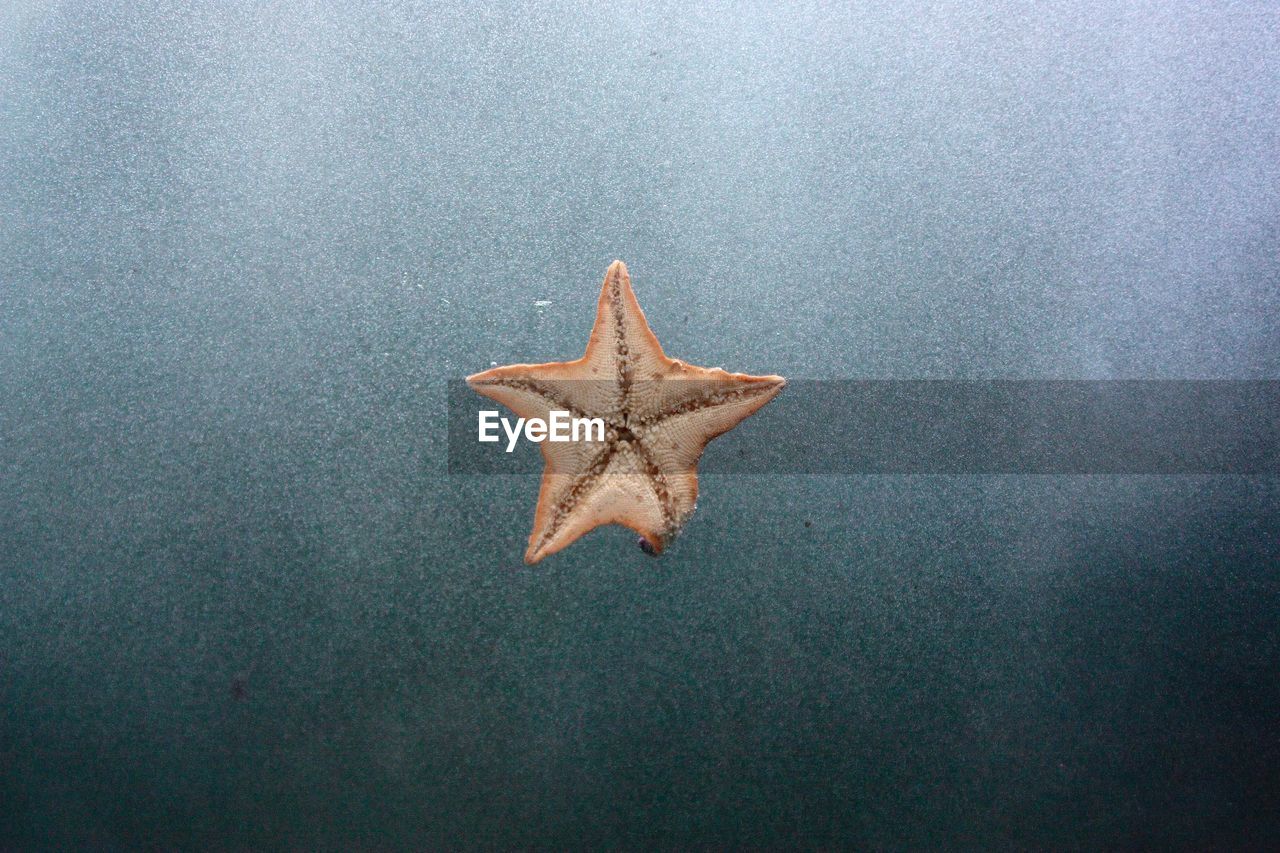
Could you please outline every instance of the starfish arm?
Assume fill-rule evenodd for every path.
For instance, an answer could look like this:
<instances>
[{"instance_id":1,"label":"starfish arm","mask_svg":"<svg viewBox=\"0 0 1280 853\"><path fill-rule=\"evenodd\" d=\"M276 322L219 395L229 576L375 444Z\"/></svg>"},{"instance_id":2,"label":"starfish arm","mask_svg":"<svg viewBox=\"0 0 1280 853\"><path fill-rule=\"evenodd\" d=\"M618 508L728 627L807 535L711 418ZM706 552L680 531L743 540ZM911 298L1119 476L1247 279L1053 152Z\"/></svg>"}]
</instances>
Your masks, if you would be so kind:
<instances>
[{"instance_id":1,"label":"starfish arm","mask_svg":"<svg viewBox=\"0 0 1280 853\"><path fill-rule=\"evenodd\" d=\"M703 368L678 362L663 380L639 383L633 389L630 400L630 423L640 427L656 426L668 418L701 410L723 407L736 408L739 403L757 399L758 405L747 410L741 417L748 416L776 396L785 385L783 377L772 375L757 376L738 373L730 373L719 368Z\"/></svg>"},{"instance_id":2,"label":"starfish arm","mask_svg":"<svg viewBox=\"0 0 1280 853\"><path fill-rule=\"evenodd\" d=\"M591 407L580 392L589 384L596 391L608 391L598 383L584 383L574 378L575 363L548 363L539 365L514 365L496 368L468 377L467 382L477 392L504 405L519 417L527 419L537 418L549 423L551 410L568 411L573 418L594 417L585 410ZM542 441L539 445L545 464L545 473L536 518L543 519L546 505L563 501L563 492L571 486L575 474L580 478L598 463L609 443L596 441L589 428L581 441Z\"/></svg>"},{"instance_id":3,"label":"starfish arm","mask_svg":"<svg viewBox=\"0 0 1280 853\"><path fill-rule=\"evenodd\" d=\"M516 364L493 368L467 377L466 382L475 391L508 407L520 417L529 418L536 417L545 418L552 409L567 411L577 418L584 415L580 402L583 387L581 362L577 361L536 364ZM607 394L609 389L600 384L598 390Z\"/></svg>"},{"instance_id":4,"label":"starfish arm","mask_svg":"<svg viewBox=\"0 0 1280 853\"><path fill-rule=\"evenodd\" d=\"M696 477L696 466L708 442L730 430L772 400L785 387L785 380L778 376L754 376L695 368L703 371L709 378L679 382L653 382L652 394L662 397L646 409L654 414L634 420L634 428L661 469L672 471L689 470Z\"/></svg>"},{"instance_id":5,"label":"starfish arm","mask_svg":"<svg viewBox=\"0 0 1280 853\"><path fill-rule=\"evenodd\" d=\"M553 472L549 467L543 478L534 525L524 559L531 564L559 551L597 527L610 524L620 524L638 533L658 552L662 550L691 514L696 496L696 477L692 494L684 484L672 481L656 470L646 454L630 443L621 443L614 452L605 452L583 473L576 476Z\"/></svg>"},{"instance_id":6,"label":"starfish arm","mask_svg":"<svg viewBox=\"0 0 1280 853\"><path fill-rule=\"evenodd\" d=\"M666 374L674 360L666 357L660 344L649 326L632 289L628 271L623 261L614 261L607 271L598 301L596 319L582 360L591 379L613 379L625 390L635 381L653 379Z\"/></svg>"},{"instance_id":7,"label":"starfish arm","mask_svg":"<svg viewBox=\"0 0 1280 853\"><path fill-rule=\"evenodd\" d=\"M581 508L593 492L599 489L610 467L614 451L612 447L607 446L579 460L577 466L552 464L549 459L544 471L536 505L533 525L524 557L526 563L533 564L565 547L598 525L583 526Z\"/></svg>"},{"instance_id":8,"label":"starfish arm","mask_svg":"<svg viewBox=\"0 0 1280 853\"><path fill-rule=\"evenodd\" d=\"M636 452L645 476L662 509L662 522L655 536L643 534L656 555L662 552L667 544L682 528L695 509L698 493L698 480L696 468L675 468L664 466L663 461L644 442L637 439L632 445Z\"/></svg>"}]
</instances>

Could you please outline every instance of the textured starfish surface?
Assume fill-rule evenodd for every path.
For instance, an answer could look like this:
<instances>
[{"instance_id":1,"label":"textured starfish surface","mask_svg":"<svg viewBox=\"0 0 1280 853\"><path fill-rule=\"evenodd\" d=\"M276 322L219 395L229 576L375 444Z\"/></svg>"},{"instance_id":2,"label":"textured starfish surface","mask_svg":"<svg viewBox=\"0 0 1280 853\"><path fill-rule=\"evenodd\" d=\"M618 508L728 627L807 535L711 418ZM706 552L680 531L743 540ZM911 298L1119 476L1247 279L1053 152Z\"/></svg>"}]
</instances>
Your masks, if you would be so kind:
<instances>
[{"instance_id":1,"label":"textured starfish surface","mask_svg":"<svg viewBox=\"0 0 1280 853\"><path fill-rule=\"evenodd\" d=\"M605 276L593 329L584 355L575 361L499 366L466 378L472 389L509 407L518 417L548 419L550 411L565 411L575 418L601 418L605 425L604 441L541 442L545 467L525 561L532 564L560 550L598 526L617 523L638 532L650 553L660 553L680 530L695 508L698 491L697 463L709 441L737 425L777 395L786 382L779 375L755 376L689 365L667 357L648 324L634 294L625 264L614 260Z\"/></svg>"}]
</instances>

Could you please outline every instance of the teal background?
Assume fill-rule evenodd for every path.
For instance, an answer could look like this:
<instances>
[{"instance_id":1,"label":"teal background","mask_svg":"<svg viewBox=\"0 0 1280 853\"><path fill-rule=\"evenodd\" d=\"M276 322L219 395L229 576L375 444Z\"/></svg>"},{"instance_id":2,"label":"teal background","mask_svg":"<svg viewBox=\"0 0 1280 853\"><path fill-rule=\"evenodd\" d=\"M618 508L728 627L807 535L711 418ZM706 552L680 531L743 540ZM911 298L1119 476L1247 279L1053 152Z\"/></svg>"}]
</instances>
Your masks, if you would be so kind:
<instances>
[{"instance_id":1,"label":"teal background","mask_svg":"<svg viewBox=\"0 0 1280 853\"><path fill-rule=\"evenodd\" d=\"M698 364L799 378L1277 378L1280 374L1280 16L1272 3L575 4L17 3L0 12L0 847L24 849L465 847L1266 848L1279 843L1280 502L1274 477L706 477L698 512L668 555L651 561L621 529L599 531L533 569L520 564L537 476L448 476L445 382L495 363L576 358L585 344L601 277L612 258L626 259L650 322L669 353Z\"/></svg>"}]
</instances>

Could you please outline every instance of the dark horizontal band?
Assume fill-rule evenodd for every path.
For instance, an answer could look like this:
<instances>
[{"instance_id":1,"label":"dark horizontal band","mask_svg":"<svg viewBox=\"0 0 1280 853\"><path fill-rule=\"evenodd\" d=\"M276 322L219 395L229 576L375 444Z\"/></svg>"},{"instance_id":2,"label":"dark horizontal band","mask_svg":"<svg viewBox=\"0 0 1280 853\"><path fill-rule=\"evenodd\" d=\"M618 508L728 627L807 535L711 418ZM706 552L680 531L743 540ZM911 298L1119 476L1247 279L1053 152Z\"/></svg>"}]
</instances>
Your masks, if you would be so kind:
<instances>
[{"instance_id":1,"label":"dark horizontal band","mask_svg":"<svg viewBox=\"0 0 1280 853\"><path fill-rule=\"evenodd\" d=\"M1199 474L1280 475L1280 380L804 380L790 381L780 396L742 424L710 443L699 470L711 474ZM458 381L449 382L449 472L460 474L538 472L544 465L537 447L522 439L514 452L505 453L505 441L482 444L476 440L479 410L497 410L514 421L512 413Z\"/></svg>"}]
</instances>

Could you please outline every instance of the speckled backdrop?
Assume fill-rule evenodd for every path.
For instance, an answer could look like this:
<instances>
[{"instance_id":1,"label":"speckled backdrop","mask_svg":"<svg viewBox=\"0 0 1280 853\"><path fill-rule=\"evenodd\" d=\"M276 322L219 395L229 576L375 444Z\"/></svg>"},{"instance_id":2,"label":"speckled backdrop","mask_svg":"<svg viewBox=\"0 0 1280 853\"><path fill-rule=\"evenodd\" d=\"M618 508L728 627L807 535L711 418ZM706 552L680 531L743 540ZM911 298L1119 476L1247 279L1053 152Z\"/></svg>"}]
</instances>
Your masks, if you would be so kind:
<instances>
[{"instance_id":1,"label":"speckled backdrop","mask_svg":"<svg viewBox=\"0 0 1280 853\"><path fill-rule=\"evenodd\" d=\"M799 378L1280 378L1280 12L1273 2L525 3L521 4L16 2L0 7L0 847L338 848L459 846L1266 847L1279 843L1280 483L1263 477L710 477L692 524L666 557L648 560L621 529L598 532L532 569L520 564L537 477L447 475L445 383L492 363L577 357L607 262L625 258L650 321L670 353L697 363Z\"/></svg>"}]
</instances>

